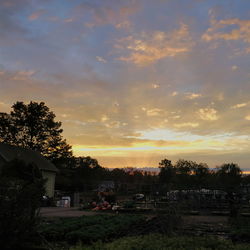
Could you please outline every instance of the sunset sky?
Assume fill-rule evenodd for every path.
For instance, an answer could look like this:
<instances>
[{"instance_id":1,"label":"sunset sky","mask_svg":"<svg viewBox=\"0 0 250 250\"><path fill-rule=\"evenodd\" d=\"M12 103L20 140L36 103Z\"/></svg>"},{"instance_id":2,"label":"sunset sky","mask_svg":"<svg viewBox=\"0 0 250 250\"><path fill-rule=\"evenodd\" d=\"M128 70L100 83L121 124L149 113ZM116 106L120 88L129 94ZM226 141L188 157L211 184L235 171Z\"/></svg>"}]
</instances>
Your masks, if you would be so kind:
<instances>
[{"instance_id":1,"label":"sunset sky","mask_svg":"<svg viewBox=\"0 0 250 250\"><path fill-rule=\"evenodd\" d=\"M208 163L211 168L226 162L237 162L243 170L250 170L250 1L245 0L99 0L0 0L0 112L9 112L13 103L17 101L43 101L56 115L57 120L62 121L64 132L63 136L73 147L74 154L78 156L90 156L97 159L103 167L147 166L156 168L160 159L167 158L175 162L179 158Z\"/></svg>"}]
</instances>

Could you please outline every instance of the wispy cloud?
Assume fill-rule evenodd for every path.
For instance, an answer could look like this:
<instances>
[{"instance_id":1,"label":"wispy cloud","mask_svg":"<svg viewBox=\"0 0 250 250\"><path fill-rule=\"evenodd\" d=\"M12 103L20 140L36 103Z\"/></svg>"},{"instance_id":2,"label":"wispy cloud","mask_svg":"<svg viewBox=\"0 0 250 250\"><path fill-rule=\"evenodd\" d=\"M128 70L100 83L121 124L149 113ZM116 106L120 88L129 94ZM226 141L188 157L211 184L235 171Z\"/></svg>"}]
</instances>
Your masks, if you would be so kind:
<instances>
[{"instance_id":1,"label":"wispy cloud","mask_svg":"<svg viewBox=\"0 0 250 250\"><path fill-rule=\"evenodd\" d=\"M175 91L171 93L171 97L172 95L173 97L178 95L178 93L179 92Z\"/></svg>"},{"instance_id":2,"label":"wispy cloud","mask_svg":"<svg viewBox=\"0 0 250 250\"><path fill-rule=\"evenodd\" d=\"M46 13L46 10L42 9L40 10L38 10L32 13L28 18L30 21L35 21L36 20L44 14Z\"/></svg>"},{"instance_id":3,"label":"wispy cloud","mask_svg":"<svg viewBox=\"0 0 250 250\"><path fill-rule=\"evenodd\" d=\"M233 72L234 71L238 70L238 66L237 65L233 65L231 68Z\"/></svg>"},{"instance_id":4,"label":"wispy cloud","mask_svg":"<svg viewBox=\"0 0 250 250\"><path fill-rule=\"evenodd\" d=\"M247 106L247 103L240 103L235 105L234 105L230 108L236 109L241 108Z\"/></svg>"},{"instance_id":5,"label":"wispy cloud","mask_svg":"<svg viewBox=\"0 0 250 250\"><path fill-rule=\"evenodd\" d=\"M66 23L70 23L74 21L73 18L66 18L68 19L64 19L65 24Z\"/></svg>"},{"instance_id":6,"label":"wispy cloud","mask_svg":"<svg viewBox=\"0 0 250 250\"><path fill-rule=\"evenodd\" d=\"M152 109L146 110L146 112L147 116L153 117L151 116L156 116L160 115L163 111L164 110L157 108Z\"/></svg>"},{"instance_id":7,"label":"wispy cloud","mask_svg":"<svg viewBox=\"0 0 250 250\"><path fill-rule=\"evenodd\" d=\"M106 61L103 57L97 56L96 55L96 60L103 63L107 63L107 59Z\"/></svg>"},{"instance_id":8,"label":"wispy cloud","mask_svg":"<svg viewBox=\"0 0 250 250\"><path fill-rule=\"evenodd\" d=\"M173 57L190 51L193 44L191 37L189 34L189 27L185 24L181 23L180 28L171 32L158 31L150 32L142 32L136 35L133 35L117 40L115 47L129 54L118 58L119 60L127 62L131 62L139 66L146 66L154 63L161 59L168 57Z\"/></svg>"},{"instance_id":9,"label":"wispy cloud","mask_svg":"<svg viewBox=\"0 0 250 250\"><path fill-rule=\"evenodd\" d=\"M196 99L202 97L202 95L198 93L186 93L185 96L186 94L186 98L191 100Z\"/></svg>"},{"instance_id":10,"label":"wispy cloud","mask_svg":"<svg viewBox=\"0 0 250 250\"><path fill-rule=\"evenodd\" d=\"M210 23L210 26L204 34L202 35L202 39L207 42L219 40L231 41L235 41L240 40L242 41L248 46L250 45L250 20L243 20L238 18L215 20L213 16ZM249 51L250 47L246 47L246 51L248 52Z\"/></svg>"},{"instance_id":11,"label":"wispy cloud","mask_svg":"<svg viewBox=\"0 0 250 250\"><path fill-rule=\"evenodd\" d=\"M197 113L198 113L199 117L203 120L213 121L218 120L219 116L218 118L217 110L216 110L213 108L202 108L200 109L199 109Z\"/></svg>"},{"instance_id":12,"label":"wispy cloud","mask_svg":"<svg viewBox=\"0 0 250 250\"><path fill-rule=\"evenodd\" d=\"M112 3L111 1L107 1L102 4L103 5L99 5L92 3L83 3L78 6L77 5L76 12L77 12L79 16L87 10L90 15L90 19L89 20L85 22L85 26L91 28L99 26L108 25L112 25L118 29L127 28L131 25L130 20L129 22L128 17L134 14L138 11L139 7L138 3L137 3L133 1L127 1L126 4L121 4L117 6L118 3Z\"/></svg>"},{"instance_id":13,"label":"wispy cloud","mask_svg":"<svg viewBox=\"0 0 250 250\"><path fill-rule=\"evenodd\" d=\"M152 88L156 89L160 87L160 85L158 84L152 84L152 86L151 84Z\"/></svg>"},{"instance_id":14,"label":"wispy cloud","mask_svg":"<svg viewBox=\"0 0 250 250\"><path fill-rule=\"evenodd\" d=\"M14 80L19 81L23 81L29 79L35 74L35 71L29 70L31 71L19 71L14 74L11 79Z\"/></svg>"},{"instance_id":15,"label":"wispy cloud","mask_svg":"<svg viewBox=\"0 0 250 250\"><path fill-rule=\"evenodd\" d=\"M179 128L185 128L190 127L195 128L199 126L199 123L185 122L187 123L182 123L174 124L174 127Z\"/></svg>"}]
</instances>

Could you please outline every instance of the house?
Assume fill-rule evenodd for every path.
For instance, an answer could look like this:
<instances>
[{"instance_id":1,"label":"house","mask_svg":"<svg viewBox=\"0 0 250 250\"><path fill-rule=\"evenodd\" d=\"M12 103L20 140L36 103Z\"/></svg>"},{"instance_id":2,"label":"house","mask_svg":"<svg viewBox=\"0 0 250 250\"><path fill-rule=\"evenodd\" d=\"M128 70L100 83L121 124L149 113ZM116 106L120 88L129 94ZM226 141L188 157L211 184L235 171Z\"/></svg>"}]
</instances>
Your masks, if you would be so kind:
<instances>
[{"instance_id":1,"label":"house","mask_svg":"<svg viewBox=\"0 0 250 250\"><path fill-rule=\"evenodd\" d=\"M19 147L3 143L0 143L0 167L7 162L11 161L15 159L21 160L25 162L27 164L34 164L41 170L43 177L48 180L47 181L45 185L46 190L46 194L49 198L54 196L54 189L56 172L58 171L54 164L53 164L45 158L39 153L32 150Z\"/></svg>"}]
</instances>

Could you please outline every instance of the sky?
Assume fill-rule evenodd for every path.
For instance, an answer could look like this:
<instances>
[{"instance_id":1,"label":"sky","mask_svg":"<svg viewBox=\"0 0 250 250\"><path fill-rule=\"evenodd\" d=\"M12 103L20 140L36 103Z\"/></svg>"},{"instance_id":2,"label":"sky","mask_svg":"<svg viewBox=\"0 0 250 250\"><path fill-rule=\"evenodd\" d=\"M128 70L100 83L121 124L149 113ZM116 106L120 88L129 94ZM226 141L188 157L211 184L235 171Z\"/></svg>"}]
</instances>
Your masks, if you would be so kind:
<instances>
[{"instance_id":1,"label":"sky","mask_svg":"<svg viewBox=\"0 0 250 250\"><path fill-rule=\"evenodd\" d=\"M98 0L0 0L0 112L10 112L12 105L17 101L29 102L34 101L38 102L43 101L56 115L56 120L62 121L63 135L73 147L73 151L76 156L90 156L97 159L103 167L157 167L159 162L165 158L175 161L181 159L205 162L212 168L225 163L236 162L243 169L250 172L250 1L243 0Z\"/></svg>"}]
</instances>

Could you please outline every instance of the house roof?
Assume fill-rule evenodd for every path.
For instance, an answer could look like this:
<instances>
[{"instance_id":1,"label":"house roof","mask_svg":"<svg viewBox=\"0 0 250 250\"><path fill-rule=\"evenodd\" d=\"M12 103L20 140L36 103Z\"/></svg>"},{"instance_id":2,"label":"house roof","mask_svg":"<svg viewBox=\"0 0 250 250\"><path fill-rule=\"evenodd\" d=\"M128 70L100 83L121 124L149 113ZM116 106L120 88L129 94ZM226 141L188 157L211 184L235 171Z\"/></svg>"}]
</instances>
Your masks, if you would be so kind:
<instances>
[{"instance_id":1,"label":"house roof","mask_svg":"<svg viewBox=\"0 0 250 250\"><path fill-rule=\"evenodd\" d=\"M49 171L56 172L58 171L54 164L53 164L44 157L39 153L35 151L28 149L15 146L3 143L0 143L0 158L2 157L6 162L13 161L11 160L17 159L21 160L28 164L33 163L41 170L45 170Z\"/></svg>"}]
</instances>

